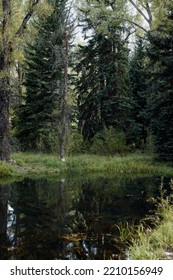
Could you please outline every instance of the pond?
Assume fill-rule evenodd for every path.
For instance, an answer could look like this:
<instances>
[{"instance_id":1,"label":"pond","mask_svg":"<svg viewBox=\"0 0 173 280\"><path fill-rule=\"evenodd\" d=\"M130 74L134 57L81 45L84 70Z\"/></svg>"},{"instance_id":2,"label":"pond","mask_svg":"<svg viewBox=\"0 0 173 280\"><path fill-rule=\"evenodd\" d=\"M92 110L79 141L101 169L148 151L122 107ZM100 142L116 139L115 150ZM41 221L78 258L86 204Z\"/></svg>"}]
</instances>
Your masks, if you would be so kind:
<instances>
[{"instance_id":1,"label":"pond","mask_svg":"<svg viewBox=\"0 0 173 280\"><path fill-rule=\"evenodd\" d=\"M128 245L120 239L120 232L128 225L138 225L147 216L153 214L155 206L151 198L159 195L159 186L162 179L154 177L133 179L131 178L117 178L102 175L94 178L87 178L79 176L65 179L61 178L42 178L36 179L26 178L21 181L10 184L0 185L0 259L16 260L61 259L65 260L110 259L128 259L127 253Z\"/></svg>"}]
</instances>

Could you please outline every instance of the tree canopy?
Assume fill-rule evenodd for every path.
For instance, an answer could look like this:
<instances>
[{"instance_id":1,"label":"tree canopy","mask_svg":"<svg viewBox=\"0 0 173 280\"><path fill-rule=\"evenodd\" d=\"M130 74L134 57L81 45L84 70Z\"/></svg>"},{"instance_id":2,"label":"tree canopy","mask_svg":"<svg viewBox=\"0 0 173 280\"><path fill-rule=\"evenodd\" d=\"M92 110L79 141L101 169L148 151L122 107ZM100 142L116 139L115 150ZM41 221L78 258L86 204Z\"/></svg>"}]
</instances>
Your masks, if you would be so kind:
<instances>
[{"instance_id":1,"label":"tree canopy","mask_svg":"<svg viewBox=\"0 0 173 280\"><path fill-rule=\"evenodd\" d=\"M109 142L106 137L110 138L113 142L122 141L126 151L130 151L138 149L144 150L154 146L154 151L161 160L172 160L172 87L172 42L173 22L172 17L173 5L171 0L115 0L82 0L78 1L66 0L19 0L15 1L3 0L0 7L1 20L0 25L0 160L10 160L10 145L14 143L17 137L22 149L48 151L59 153L63 161L71 139L82 139L81 146L89 145L88 150L93 145L95 140ZM76 39L72 47L71 40L74 29L74 21L80 31L81 41L79 45ZM68 103L71 103L72 113L75 117L68 116ZM76 146L76 150L81 150Z\"/></svg>"}]
</instances>

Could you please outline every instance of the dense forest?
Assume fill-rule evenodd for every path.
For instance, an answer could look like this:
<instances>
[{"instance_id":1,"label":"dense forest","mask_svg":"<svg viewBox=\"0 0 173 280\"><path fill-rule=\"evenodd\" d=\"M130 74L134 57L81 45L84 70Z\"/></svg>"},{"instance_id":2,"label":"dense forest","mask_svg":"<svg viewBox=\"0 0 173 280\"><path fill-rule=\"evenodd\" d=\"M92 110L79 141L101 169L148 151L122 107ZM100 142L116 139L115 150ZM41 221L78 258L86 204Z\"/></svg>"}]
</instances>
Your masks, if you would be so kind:
<instances>
[{"instance_id":1,"label":"dense forest","mask_svg":"<svg viewBox=\"0 0 173 280\"><path fill-rule=\"evenodd\" d=\"M160 161L173 161L173 12L173 0L82 0L78 1L66 0L18 0L14 1L6 0L1 0L0 11L0 153L0 160L9 161L11 151L29 151L59 154L63 162L68 154L92 153L106 155L124 154L137 151L154 153Z\"/></svg>"}]
</instances>

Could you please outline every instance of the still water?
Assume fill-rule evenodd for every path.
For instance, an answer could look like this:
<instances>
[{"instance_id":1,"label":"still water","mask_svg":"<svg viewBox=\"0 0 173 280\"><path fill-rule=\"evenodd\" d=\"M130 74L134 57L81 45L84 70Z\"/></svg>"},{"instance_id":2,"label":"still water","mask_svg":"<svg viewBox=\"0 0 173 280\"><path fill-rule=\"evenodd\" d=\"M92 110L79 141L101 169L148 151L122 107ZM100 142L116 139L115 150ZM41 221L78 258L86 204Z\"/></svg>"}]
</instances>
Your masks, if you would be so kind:
<instances>
[{"instance_id":1,"label":"still water","mask_svg":"<svg viewBox=\"0 0 173 280\"><path fill-rule=\"evenodd\" d=\"M149 215L154 213L154 205L152 197L159 195L159 187L161 179L152 177L148 178L133 179L127 178L115 178L102 175L95 178L84 178L76 177L65 179L61 178L37 179L26 178L22 181L9 184L0 185L0 259L18 260L57 259L69 260L80 259L126 259L128 245L120 239L120 231L122 231L124 226L138 224Z\"/></svg>"}]
</instances>

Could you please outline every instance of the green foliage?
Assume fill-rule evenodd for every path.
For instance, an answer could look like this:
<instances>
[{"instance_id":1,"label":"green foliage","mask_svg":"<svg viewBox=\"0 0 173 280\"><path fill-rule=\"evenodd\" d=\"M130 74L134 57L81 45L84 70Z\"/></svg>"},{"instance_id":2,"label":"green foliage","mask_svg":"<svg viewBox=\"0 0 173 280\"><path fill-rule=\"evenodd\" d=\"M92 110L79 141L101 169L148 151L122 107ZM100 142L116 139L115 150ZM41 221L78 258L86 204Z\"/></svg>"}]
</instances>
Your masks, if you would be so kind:
<instances>
[{"instance_id":1,"label":"green foliage","mask_svg":"<svg viewBox=\"0 0 173 280\"><path fill-rule=\"evenodd\" d=\"M25 79L26 95L25 102L19 109L18 118L16 128L16 135L20 142L23 150L34 150L48 152L57 152L58 140L58 123L59 117L61 89L62 69L61 52L60 52L62 44L62 32L60 26L60 17L66 1L56 1L52 14L43 22L38 26L39 31L36 39L33 45L28 44L25 50L26 64Z\"/></svg>"},{"instance_id":2,"label":"green foliage","mask_svg":"<svg viewBox=\"0 0 173 280\"><path fill-rule=\"evenodd\" d=\"M173 258L173 237L172 233L173 229L173 208L170 203L172 200L172 195L166 198L162 198L158 206L158 211L157 216L160 222L153 230L151 229L148 231L139 229L138 234L138 239L132 243L134 244L130 248L130 255L133 260L143 260L141 259L150 260L167 260ZM173 189L172 179L170 184ZM160 220L161 217L161 222Z\"/></svg>"},{"instance_id":3,"label":"green foliage","mask_svg":"<svg viewBox=\"0 0 173 280\"><path fill-rule=\"evenodd\" d=\"M1 161L0 162L0 178L6 177L10 177L10 176L14 175L14 170L12 166L9 166L11 165L5 162Z\"/></svg>"},{"instance_id":4,"label":"green foliage","mask_svg":"<svg viewBox=\"0 0 173 280\"><path fill-rule=\"evenodd\" d=\"M126 145L126 138L124 133L123 132L119 132L114 129L111 126L109 129L105 128L104 129L102 132L96 134L92 140L92 143L90 148L90 152L94 154L105 155L110 155L123 154L127 153L128 149L128 148Z\"/></svg>"},{"instance_id":5,"label":"green foliage","mask_svg":"<svg viewBox=\"0 0 173 280\"><path fill-rule=\"evenodd\" d=\"M138 39L136 43L136 46L134 54L130 62L130 71L131 93L131 104L132 108L131 111L130 120L131 120L129 129L127 132L127 142L132 145L133 148L141 149L143 150L146 148L147 144L148 129L149 123L146 112L147 108L147 87L148 77L147 62L148 58L145 49L144 40Z\"/></svg>"},{"instance_id":6,"label":"green foliage","mask_svg":"<svg viewBox=\"0 0 173 280\"><path fill-rule=\"evenodd\" d=\"M69 137L68 139L67 150L67 154L71 156L72 155L76 155L86 152L87 148L87 146L84 142L83 139L82 134L81 134L77 131L73 131Z\"/></svg>"},{"instance_id":7,"label":"green foliage","mask_svg":"<svg viewBox=\"0 0 173 280\"><path fill-rule=\"evenodd\" d=\"M79 133L74 132L70 135L66 151L70 155L88 152L103 155L110 155L126 153L130 144L131 150L140 149L144 150L150 145L148 139L153 139L155 150L161 160L173 161L173 130L172 125L173 119L172 90L173 86L172 81L173 64L172 57L172 16L171 9L165 8L161 14L167 14L166 25L160 27L156 30L149 33L148 38L150 42L149 53L152 65L148 69L148 59L146 55L143 39L137 40L135 51L130 63L130 83L129 74L128 38L131 31L128 20L127 11L126 1L83 0L79 2L81 22L85 36L87 37L87 30L91 32L85 46L79 46L76 56L76 71L78 75L76 82L76 98L78 102L78 111L75 115L75 121L78 125ZM36 28L38 32L35 42L26 46L25 54L26 62L26 72L25 77L26 97L15 121L16 135L20 142L23 150L35 150L41 152L59 153L59 141L60 107L60 102L62 91L62 62L61 58L62 32L60 20L60 15L67 0L51 0L46 2L49 7L49 16ZM154 8L161 5L162 0L154 0L150 5L151 11L154 15ZM42 4L41 14L45 14L44 0ZM21 20L23 9L23 5L19 14ZM143 5L145 1L138 1L139 6ZM148 131L149 121L150 119L150 134ZM18 2L14 6L16 12ZM71 108L74 109L74 104L70 104ZM17 21L13 28L17 28ZM124 24L125 17L128 21ZM158 9L155 14L160 13ZM157 18L154 23L157 25Z\"/></svg>"},{"instance_id":8,"label":"green foliage","mask_svg":"<svg viewBox=\"0 0 173 280\"><path fill-rule=\"evenodd\" d=\"M126 138L124 133L123 132L119 132L114 129L111 127L109 128L105 128L100 132L97 133L92 139L92 141L83 141L83 137L82 136L79 132L75 131L71 134L68 140L67 151L68 155L77 155L85 153L101 155L110 155L121 154L125 154L128 152L128 148L126 144Z\"/></svg>"},{"instance_id":9,"label":"green foliage","mask_svg":"<svg viewBox=\"0 0 173 280\"><path fill-rule=\"evenodd\" d=\"M115 26L123 25L123 20L127 12L126 0L107 1L103 0L79 0L81 1L76 1L76 5L78 8L78 13L80 20L81 25L82 23L84 33L87 38L87 32L89 29L97 33L108 35L110 31L110 26L114 25Z\"/></svg>"},{"instance_id":10,"label":"green foliage","mask_svg":"<svg viewBox=\"0 0 173 280\"><path fill-rule=\"evenodd\" d=\"M173 161L173 100L173 80L172 76L173 70L173 48L172 44L173 32L173 28L167 31L165 35L165 28L161 26L156 30L149 34L150 45L148 50L151 61L151 65L150 69L152 76L150 82L151 91L149 103L149 114L151 121L151 130L153 134L155 150L158 155L159 159L169 161ZM173 22L173 12L170 11L170 18Z\"/></svg>"},{"instance_id":11,"label":"green foliage","mask_svg":"<svg viewBox=\"0 0 173 280\"><path fill-rule=\"evenodd\" d=\"M105 36L102 34L94 34L88 42L86 46L80 46L77 56L79 61L76 67L76 70L78 74L78 78L76 83L76 87L78 94L79 124L79 129L82 133L84 140L91 140L104 126L108 128L111 126L119 130L126 130L128 119L128 114L130 109L129 104L129 88L128 65L128 50L126 46L126 42L121 38L121 28L113 27L109 36Z\"/></svg>"}]
</instances>

